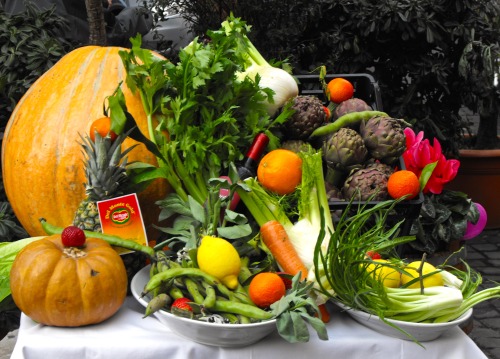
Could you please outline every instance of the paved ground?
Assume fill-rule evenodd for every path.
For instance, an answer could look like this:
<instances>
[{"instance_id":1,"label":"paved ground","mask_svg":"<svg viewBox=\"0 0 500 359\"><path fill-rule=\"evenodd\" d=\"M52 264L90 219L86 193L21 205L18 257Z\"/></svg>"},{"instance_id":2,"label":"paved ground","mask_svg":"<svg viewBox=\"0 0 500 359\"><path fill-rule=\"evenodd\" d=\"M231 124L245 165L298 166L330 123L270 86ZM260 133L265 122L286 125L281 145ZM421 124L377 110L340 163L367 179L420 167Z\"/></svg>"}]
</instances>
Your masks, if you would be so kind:
<instances>
[{"instance_id":1,"label":"paved ground","mask_svg":"<svg viewBox=\"0 0 500 359\"><path fill-rule=\"evenodd\" d=\"M480 272L483 277L483 283L482 288L490 287L494 285L493 281L500 283L500 230L486 230L479 236L471 240L466 242L466 259L470 266ZM494 299L478 305L474 308L473 321L468 327L464 329L477 344L489 359L500 359L500 299ZM0 341L0 359L9 359L17 338L17 331L12 331L4 339Z\"/></svg>"},{"instance_id":2,"label":"paved ground","mask_svg":"<svg viewBox=\"0 0 500 359\"><path fill-rule=\"evenodd\" d=\"M490 287L494 285L493 280L500 284L500 230L486 230L479 236L471 240L466 243L467 255L467 261L471 267L475 269L481 273L483 277L483 283L482 288ZM500 299L489 300L474 307L474 318L472 331L468 334L490 359L500 359Z\"/></svg>"}]
</instances>

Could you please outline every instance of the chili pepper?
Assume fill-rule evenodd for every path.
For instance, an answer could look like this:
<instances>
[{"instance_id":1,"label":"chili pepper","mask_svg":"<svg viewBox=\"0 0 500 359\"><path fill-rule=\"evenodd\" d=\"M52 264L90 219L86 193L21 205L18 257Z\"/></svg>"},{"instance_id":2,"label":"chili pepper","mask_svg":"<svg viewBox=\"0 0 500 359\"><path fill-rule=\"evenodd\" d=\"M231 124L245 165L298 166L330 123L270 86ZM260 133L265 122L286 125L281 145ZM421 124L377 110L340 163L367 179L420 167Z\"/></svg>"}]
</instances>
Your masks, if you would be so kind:
<instances>
[{"instance_id":1,"label":"chili pepper","mask_svg":"<svg viewBox=\"0 0 500 359\"><path fill-rule=\"evenodd\" d=\"M333 122L326 125L320 127L313 131L310 137L319 137L328 135L337 131L341 128L344 127L355 125L362 121L367 120L373 117L378 116L388 116L387 113L379 111L365 111L354 112L348 113L340 117Z\"/></svg>"}]
</instances>

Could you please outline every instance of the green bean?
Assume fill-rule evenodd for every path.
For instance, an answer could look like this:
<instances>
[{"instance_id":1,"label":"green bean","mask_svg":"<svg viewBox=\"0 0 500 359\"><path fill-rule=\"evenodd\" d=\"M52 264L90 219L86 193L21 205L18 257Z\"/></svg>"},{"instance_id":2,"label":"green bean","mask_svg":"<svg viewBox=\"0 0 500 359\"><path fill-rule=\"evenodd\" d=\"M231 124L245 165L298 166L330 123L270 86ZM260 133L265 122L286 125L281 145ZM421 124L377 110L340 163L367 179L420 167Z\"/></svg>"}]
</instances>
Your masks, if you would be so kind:
<instances>
[{"instance_id":1,"label":"green bean","mask_svg":"<svg viewBox=\"0 0 500 359\"><path fill-rule=\"evenodd\" d=\"M201 295L199 289L198 290L198 285L195 281L188 277L187 276L184 280L187 289L194 302L198 304L202 304L205 298Z\"/></svg>"},{"instance_id":2,"label":"green bean","mask_svg":"<svg viewBox=\"0 0 500 359\"><path fill-rule=\"evenodd\" d=\"M145 315L142 317L144 318L163 308L169 304L171 303L171 298L166 293L162 293L152 298L152 299L148 304L145 311Z\"/></svg>"},{"instance_id":3,"label":"green bean","mask_svg":"<svg viewBox=\"0 0 500 359\"><path fill-rule=\"evenodd\" d=\"M162 282L166 282L177 277L183 276L200 277L208 283L215 286L219 283L216 278L204 272L197 268L172 268L165 271L159 273L150 278L144 289L143 294L146 294L150 292L155 288L159 286Z\"/></svg>"},{"instance_id":4,"label":"green bean","mask_svg":"<svg viewBox=\"0 0 500 359\"><path fill-rule=\"evenodd\" d=\"M204 307L209 309L213 307L215 305L216 299L216 292L214 287L210 285L205 285L206 295L202 304Z\"/></svg>"},{"instance_id":5,"label":"green bean","mask_svg":"<svg viewBox=\"0 0 500 359\"><path fill-rule=\"evenodd\" d=\"M373 111L364 111L354 112L348 113L340 117L333 122L326 125L320 127L313 131L310 137L320 137L328 135L337 131L341 128L350 126L355 125L359 123L364 120L367 120L373 117L378 116L388 116L388 114L384 112L378 111Z\"/></svg>"},{"instance_id":6,"label":"green bean","mask_svg":"<svg viewBox=\"0 0 500 359\"><path fill-rule=\"evenodd\" d=\"M165 253L162 251L158 251L160 252L156 252L156 262L158 266L158 272L161 272L170 268L170 261L167 257Z\"/></svg>"},{"instance_id":7,"label":"green bean","mask_svg":"<svg viewBox=\"0 0 500 359\"><path fill-rule=\"evenodd\" d=\"M242 324L250 324L251 322L251 320L246 316L242 315L238 315L239 323Z\"/></svg>"},{"instance_id":8,"label":"green bean","mask_svg":"<svg viewBox=\"0 0 500 359\"><path fill-rule=\"evenodd\" d=\"M214 306L212 310L218 312L238 314L251 318L255 319L264 320L273 318L273 314L257 307L242 303L226 300L222 300L220 301L216 301Z\"/></svg>"},{"instance_id":9,"label":"green bean","mask_svg":"<svg viewBox=\"0 0 500 359\"><path fill-rule=\"evenodd\" d=\"M238 292L234 292L234 298L238 300L240 302L250 305L255 306L254 302L251 300L249 296L245 293Z\"/></svg>"},{"instance_id":10,"label":"green bean","mask_svg":"<svg viewBox=\"0 0 500 359\"><path fill-rule=\"evenodd\" d=\"M239 282L241 283L245 283L249 277L250 278L252 275L252 273L248 267L249 258L247 257L242 257L241 260L241 266L240 271L238 277Z\"/></svg>"},{"instance_id":11,"label":"green bean","mask_svg":"<svg viewBox=\"0 0 500 359\"><path fill-rule=\"evenodd\" d=\"M151 277L158 273L158 269L157 262L156 264L155 262L151 264L149 272L150 277Z\"/></svg>"},{"instance_id":12,"label":"green bean","mask_svg":"<svg viewBox=\"0 0 500 359\"><path fill-rule=\"evenodd\" d=\"M220 313L220 315L224 318L231 324L237 324L239 323L239 319L237 315L230 313Z\"/></svg>"},{"instance_id":13,"label":"green bean","mask_svg":"<svg viewBox=\"0 0 500 359\"><path fill-rule=\"evenodd\" d=\"M156 263L152 263L149 271L149 275L150 277L158 273L158 271ZM152 292L152 296L155 297L160 294L160 287L156 287Z\"/></svg>"},{"instance_id":14,"label":"green bean","mask_svg":"<svg viewBox=\"0 0 500 359\"><path fill-rule=\"evenodd\" d=\"M175 286L172 286L169 291L169 295L174 299L177 299L185 297L185 296L181 289Z\"/></svg>"},{"instance_id":15,"label":"green bean","mask_svg":"<svg viewBox=\"0 0 500 359\"><path fill-rule=\"evenodd\" d=\"M152 247L145 246L140 244L132 240L123 239L117 236L107 235L103 233L98 232L94 232L83 230L87 238L98 238L106 241L110 245L128 249L134 251L141 252L147 255L151 258L155 259L155 253ZM47 222L45 218L40 218L39 220L45 232L49 235L57 234L61 234L64 228L55 226Z\"/></svg>"},{"instance_id":16,"label":"green bean","mask_svg":"<svg viewBox=\"0 0 500 359\"><path fill-rule=\"evenodd\" d=\"M228 299L233 301L238 302L240 301L234 294L231 290L221 283L217 283L216 287L219 292Z\"/></svg>"}]
</instances>

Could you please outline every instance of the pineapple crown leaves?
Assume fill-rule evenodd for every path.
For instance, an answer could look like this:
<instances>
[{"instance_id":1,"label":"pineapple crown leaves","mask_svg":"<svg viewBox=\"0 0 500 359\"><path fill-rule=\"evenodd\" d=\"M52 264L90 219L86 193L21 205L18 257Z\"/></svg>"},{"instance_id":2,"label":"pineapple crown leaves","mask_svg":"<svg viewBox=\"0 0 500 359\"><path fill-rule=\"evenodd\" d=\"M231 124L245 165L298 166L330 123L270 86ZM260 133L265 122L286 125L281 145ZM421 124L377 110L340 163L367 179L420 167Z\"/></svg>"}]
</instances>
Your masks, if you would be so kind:
<instances>
[{"instance_id":1,"label":"pineapple crown leaves","mask_svg":"<svg viewBox=\"0 0 500 359\"><path fill-rule=\"evenodd\" d=\"M84 163L85 169L86 182L85 187L87 196L93 200L97 200L109 198L126 193L129 186L129 179L125 169L129 165L127 155L136 145L130 146L122 152L121 145L128 136L129 132L119 135L113 142L109 136L103 137L98 134L95 137L95 142L91 140L89 136L82 137L82 146L85 159Z\"/></svg>"}]
</instances>

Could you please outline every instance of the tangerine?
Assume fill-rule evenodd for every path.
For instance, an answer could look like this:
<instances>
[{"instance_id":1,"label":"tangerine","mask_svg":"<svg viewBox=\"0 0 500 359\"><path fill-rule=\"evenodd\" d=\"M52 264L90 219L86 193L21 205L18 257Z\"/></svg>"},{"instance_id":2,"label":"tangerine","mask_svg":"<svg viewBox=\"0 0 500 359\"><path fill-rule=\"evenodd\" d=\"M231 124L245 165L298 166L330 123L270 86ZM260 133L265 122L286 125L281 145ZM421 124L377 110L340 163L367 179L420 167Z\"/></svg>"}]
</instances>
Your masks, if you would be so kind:
<instances>
[{"instance_id":1,"label":"tangerine","mask_svg":"<svg viewBox=\"0 0 500 359\"><path fill-rule=\"evenodd\" d=\"M420 183L418 178L414 172L407 170L400 170L396 171L390 175L387 183L387 187L389 195L394 199L398 199L407 196L406 199L413 199L419 194L420 190Z\"/></svg>"},{"instance_id":2,"label":"tangerine","mask_svg":"<svg viewBox=\"0 0 500 359\"><path fill-rule=\"evenodd\" d=\"M331 102L337 103L337 104L349 99L353 97L354 93L354 87L352 83L344 78L335 78L330 81L327 85L327 94Z\"/></svg>"},{"instance_id":3,"label":"tangerine","mask_svg":"<svg viewBox=\"0 0 500 359\"><path fill-rule=\"evenodd\" d=\"M105 137L109 134L111 141L113 141L117 138L117 134L115 132L111 131L111 118L107 117L101 117L93 122L90 127L89 132L90 137L93 142L95 142L95 133L97 132L100 136L104 138Z\"/></svg>"},{"instance_id":4,"label":"tangerine","mask_svg":"<svg viewBox=\"0 0 500 359\"><path fill-rule=\"evenodd\" d=\"M284 195L292 193L302 180L302 160L298 154L292 151L284 149L275 149L266 154L259 163L257 170L257 176L258 180L263 187L271 191L280 195Z\"/></svg>"},{"instance_id":5,"label":"tangerine","mask_svg":"<svg viewBox=\"0 0 500 359\"><path fill-rule=\"evenodd\" d=\"M249 295L254 304L261 308L266 308L275 302L279 300L285 295L286 291L285 285L283 280L277 273L271 272L261 272L254 277L251 281L248 290Z\"/></svg>"}]
</instances>

